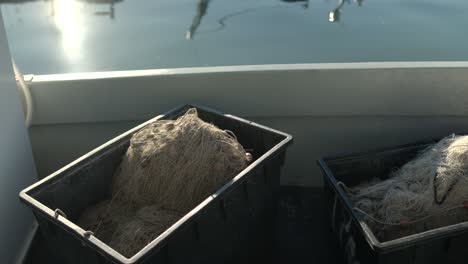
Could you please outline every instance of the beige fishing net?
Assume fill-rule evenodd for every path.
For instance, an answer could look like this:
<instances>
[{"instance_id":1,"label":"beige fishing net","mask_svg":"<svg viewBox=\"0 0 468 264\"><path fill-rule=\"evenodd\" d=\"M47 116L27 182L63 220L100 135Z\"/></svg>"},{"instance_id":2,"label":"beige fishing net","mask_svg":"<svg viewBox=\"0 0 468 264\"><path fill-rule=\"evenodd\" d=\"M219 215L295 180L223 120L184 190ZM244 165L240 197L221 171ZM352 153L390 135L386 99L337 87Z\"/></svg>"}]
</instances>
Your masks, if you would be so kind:
<instances>
[{"instance_id":1,"label":"beige fishing net","mask_svg":"<svg viewBox=\"0 0 468 264\"><path fill-rule=\"evenodd\" d=\"M121 223L115 231L109 242L110 246L117 251L126 256L132 256L153 240L160 234L162 233L184 215L168 210L161 210L156 206L147 206L138 210L134 216L130 219Z\"/></svg>"},{"instance_id":2,"label":"beige fishing net","mask_svg":"<svg viewBox=\"0 0 468 264\"><path fill-rule=\"evenodd\" d=\"M128 221L135 213L136 209L133 205L126 203L118 204L110 200L106 200L100 202L93 206L87 208L81 215L78 222L79 226L86 230L93 231L94 235L106 243L110 242L113 236L115 231L119 224Z\"/></svg>"},{"instance_id":3,"label":"beige fishing net","mask_svg":"<svg viewBox=\"0 0 468 264\"><path fill-rule=\"evenodd\" d=\"M351 198L355 206L355 210L364 215L366 222L380 240L386 241L465 221L468 221L468 159L468 136L450 136L433 145L425 150L417 157L390 175L389 179L382 181L375 181L363 184L348 190Z\"/></svg>"},{"instance_id":4,"label":"beige fishing net","mask_svg":"<svg viewBox=\"0 0 468 264\"><path fill-rule=\"evenodd\" d=\"M85 210L77 223L84 229L93 231L96 236L122 254L129 257L135 254L186 213L244 169L251 160L251 155L245 151L232 132L222 130L211 124L205 122L198 117L197 110L193 108L188 110L184 115L175 120L159 120L148 125L132 136L129 147L113 179L111 200L101 202Z\"/></svg>"}]
</instances>

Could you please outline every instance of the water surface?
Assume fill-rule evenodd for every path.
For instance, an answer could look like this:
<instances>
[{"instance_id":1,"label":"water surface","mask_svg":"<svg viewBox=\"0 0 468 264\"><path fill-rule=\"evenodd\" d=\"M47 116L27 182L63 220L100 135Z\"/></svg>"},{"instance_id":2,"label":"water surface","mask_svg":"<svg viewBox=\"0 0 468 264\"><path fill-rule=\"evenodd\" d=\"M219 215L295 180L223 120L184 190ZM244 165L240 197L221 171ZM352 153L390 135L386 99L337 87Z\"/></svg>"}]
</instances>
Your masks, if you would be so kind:
<instances>
[{"instance_id":1,"label":"water surface","mask_svg":"<svg viewBox=\"0 0 468 264\"><path fill-rule=\"evenodd\" d=\"M468 15L468 0L358 0L354 1L326 0L121 0L34 0L26 1L0 0L12 54L18 65L24 73L42 74L99 71L232 65L292 63L395 61L431 61L468 60Z\"/></svg>"}]
</instances>

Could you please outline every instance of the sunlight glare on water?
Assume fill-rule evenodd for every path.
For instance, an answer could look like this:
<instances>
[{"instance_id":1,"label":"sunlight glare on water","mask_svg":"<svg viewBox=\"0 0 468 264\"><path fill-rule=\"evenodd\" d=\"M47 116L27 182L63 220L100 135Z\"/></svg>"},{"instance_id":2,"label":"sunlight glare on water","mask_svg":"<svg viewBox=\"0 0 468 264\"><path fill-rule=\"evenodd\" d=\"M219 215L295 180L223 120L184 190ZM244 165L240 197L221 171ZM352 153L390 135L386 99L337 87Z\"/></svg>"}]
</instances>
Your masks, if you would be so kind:
<instances>
[{"instance_id":1,"label":"sunlight glare on water","mask_svg":"<svg viewBox=\"0 0 468 264\"><path fill-rule=\"evenodd\" d=\"M72 0L52 0L52 17L53 15L55 25L61 35L61 45L64 52L62 53L70 60L76 60L80 58L82 45L85 32L85 29L83 25L81 13L82 3Z\"/></svg>"}]
</instances>

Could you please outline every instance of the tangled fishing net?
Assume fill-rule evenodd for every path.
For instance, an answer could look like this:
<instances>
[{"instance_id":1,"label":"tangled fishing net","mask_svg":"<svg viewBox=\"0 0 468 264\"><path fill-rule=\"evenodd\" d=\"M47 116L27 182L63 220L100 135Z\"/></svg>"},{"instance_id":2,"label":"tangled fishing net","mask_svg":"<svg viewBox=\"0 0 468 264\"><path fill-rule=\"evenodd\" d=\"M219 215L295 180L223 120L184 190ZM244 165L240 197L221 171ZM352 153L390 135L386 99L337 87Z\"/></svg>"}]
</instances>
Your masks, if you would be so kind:
<instances>
[{"instance_id":1,"label":"tangled fishing net","mask_svg":"<svg viewBox=\"0 0 468 264\"><path fill-rule=\"evenodd\" d=\"M251 155L247 153L232 132L222 130L211 124L205 122L199 118L196 109L189 109L184 115L175 120L159 120L148 125L132 136L129 147L120 165L113 178L112 191L112 198L88 208L81 214L78 224L84 229L93 231L94 235L125 256L132 256L207 197L230 180L247 166L251 159Z\"/></svg>"},{"instance_id":2,"label":"tangled fishing net","mask_svg":"<svg viewBox=\"0 0 468 264\"><path fill-rule=\"evenodd\" d=\"M140 209L136 212L135 216L128 220L121 223L118 227L108 243L115 250L126 256L131 256L139 251L167 229L180 218L184 215L168 210L161 210L156 206L148 206Z\"/></svg>"},{"instance_id":3,"label":"tangled fishing net","mask_svg":"<svg viewBox=\"0 0 468 264\"><path fill-rule=\"evenodd\" d=\"M426 149L417 157L390 175L389 179L382 181L376 181L365 183L348 190L351 198L355 206L355 210L363 214L366 222L380 240L386 241L465 221L468 221L468 136L457 136L453 135L442 140Z\"/></svg>"}]
</instances>

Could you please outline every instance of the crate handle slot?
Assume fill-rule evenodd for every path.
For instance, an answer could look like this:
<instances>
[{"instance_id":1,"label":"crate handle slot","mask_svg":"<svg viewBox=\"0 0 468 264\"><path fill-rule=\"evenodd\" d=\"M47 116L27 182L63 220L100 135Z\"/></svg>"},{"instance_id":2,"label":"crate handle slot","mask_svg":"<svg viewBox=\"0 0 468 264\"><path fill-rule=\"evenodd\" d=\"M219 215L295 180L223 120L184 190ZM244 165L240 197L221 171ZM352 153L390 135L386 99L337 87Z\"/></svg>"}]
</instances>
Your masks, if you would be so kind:
<instances>
[{"instance_id":1,"label":"crate handle slot","mask_svg":"<svg viewBox=\"0 0 468 264\"><path fill-rule=\"evenodd\" d=\"M84 232L83 235L86 239L89 239L92 234L94 237L94 233L92 231L88 230Z\"/></svg>"},{"instance_id":2,"label":"crate handle slot","mask_svg":"<svg viewBox=\"0 0 468 264\"><path fill-rule=\"evenodd\" d=\"M57 219L58 219L59 216L61 216L65 218L67 218L67 215L61 210L57 208L57 209L54 210L54 218Z\"/></svg>"}]
</instances>

